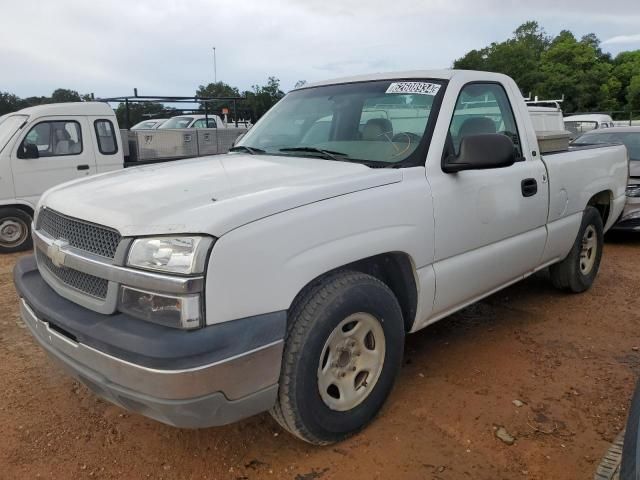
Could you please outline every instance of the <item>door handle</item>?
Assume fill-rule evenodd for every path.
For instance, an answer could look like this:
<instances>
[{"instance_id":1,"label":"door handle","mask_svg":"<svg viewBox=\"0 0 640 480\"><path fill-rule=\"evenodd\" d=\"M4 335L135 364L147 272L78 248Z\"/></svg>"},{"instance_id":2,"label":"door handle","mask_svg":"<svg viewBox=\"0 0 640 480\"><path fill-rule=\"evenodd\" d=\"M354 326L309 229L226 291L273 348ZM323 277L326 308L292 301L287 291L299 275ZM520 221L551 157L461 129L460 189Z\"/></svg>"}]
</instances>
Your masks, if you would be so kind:
<instances>
[{"instance_id":1,"label":"door handle","mask_svg":"<svg viewBox=\"0 0 640 480\"><path fill-rule=\"evenodd\" d=\"M77 166L77 170L89 170L89 165L85 164L81 165L79 165Z\"/></svg>"},{"instance_id":2,"label":"door handle","mask_svg":"<svg viewBox=\"0 0 640 480\"><path fill-rule=\"evenodd\" d=\"M528 178L521 181L521 189L523 197L530 197L535 195L538 191L538 187L536 179L532 178Z\"/></svg>"}]
</instances>

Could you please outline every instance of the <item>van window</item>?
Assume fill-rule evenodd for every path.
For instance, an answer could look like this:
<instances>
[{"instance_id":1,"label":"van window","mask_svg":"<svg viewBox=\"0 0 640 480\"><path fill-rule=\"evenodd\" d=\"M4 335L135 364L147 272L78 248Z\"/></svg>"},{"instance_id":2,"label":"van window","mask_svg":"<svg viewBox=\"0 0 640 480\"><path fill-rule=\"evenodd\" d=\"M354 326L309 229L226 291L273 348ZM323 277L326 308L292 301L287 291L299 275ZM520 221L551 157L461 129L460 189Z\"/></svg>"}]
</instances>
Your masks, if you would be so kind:
<instances>
[{"instance_id":1,"label":"van window","mask_svg":"<svg viewBox=\"0 0 640 480\"><path fill-rule=\"evenodd\" d=\"M111 121L104 119L94 121L94 126L99 150L102 155L111 155L118 152L115 130Z\"/></svg>"},{"instance_id":2,"label":"van window","mask_svg":"<svg viewBox=\"0 0 640 480\"><path fill-rule=\"evenodd\" d=\"M521 151L520 141L513 111L504 88L498 83L472 83L463 87L456 104L449 131L449 149L453 149L454 154L458 155L462 138L469 135L500 133L511 138L516 148L518 158L522 156Z\"/></svg>"},{"instance_id":3,"label":"van window","mask_svg":"<svg viewBox=\"0 0 640 480\"><path fill-rule=\"evenodd\" d=\"M37 149L39 157L51 157L73 155L81 154L83 150L81 130L79 123L75 121L45 121L37 124L29 131L22 143L18 151L18 158L26 158L24 152Z\"/></svg>"}]
</instances>

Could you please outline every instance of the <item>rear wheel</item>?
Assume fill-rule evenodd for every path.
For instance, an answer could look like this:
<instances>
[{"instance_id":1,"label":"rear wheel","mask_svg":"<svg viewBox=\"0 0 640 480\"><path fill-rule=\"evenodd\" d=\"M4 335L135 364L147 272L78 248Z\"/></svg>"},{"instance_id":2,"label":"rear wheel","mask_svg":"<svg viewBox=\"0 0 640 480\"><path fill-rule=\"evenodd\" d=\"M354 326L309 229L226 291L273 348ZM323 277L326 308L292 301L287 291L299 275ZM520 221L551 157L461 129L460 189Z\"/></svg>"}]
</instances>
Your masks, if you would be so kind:
<instances>
[{"instance_id":1,"label":"rear wheel","mask_svg":"<svg viewBox=\"0 0 640 480\"><path fill-rule=\"evenodd\" d=\"M291 308L277 403L271 413L281 426L305 441L315 444L327 444L342 440L363 428L379 411L391 390L401 364L404 341L404 325L401 310L396 298L386 285L374 277L356 272L339 272L326 277L303 294Z\"/></svg>"},{"instance_id":2,"label":"rear wheel","mask_svg":"<svg viewBox=\"0 0 640 480\"><path fill-rule=\"evenodd\" d=\"M31 216L24 211L13 207L0 208L0 253L8 253L26 250L32 248L31 229L31 224L32 220Z\"/></svg>"},{"instance_id":3,"label":"rear wheel","mask_svg":"<svg viewBox=\"0 0 640 480\"><path fill-rule=\"evenodd\" d=\"M563 261L553 265L550 268L551 279L554 286L561 289L576 293L580 293L590 288L594 281L598 271L602 255L603 243L603 225L600 214L596 208L590 206L585 209L580 229L570 253Z\"/></svg>"}]
</instances>

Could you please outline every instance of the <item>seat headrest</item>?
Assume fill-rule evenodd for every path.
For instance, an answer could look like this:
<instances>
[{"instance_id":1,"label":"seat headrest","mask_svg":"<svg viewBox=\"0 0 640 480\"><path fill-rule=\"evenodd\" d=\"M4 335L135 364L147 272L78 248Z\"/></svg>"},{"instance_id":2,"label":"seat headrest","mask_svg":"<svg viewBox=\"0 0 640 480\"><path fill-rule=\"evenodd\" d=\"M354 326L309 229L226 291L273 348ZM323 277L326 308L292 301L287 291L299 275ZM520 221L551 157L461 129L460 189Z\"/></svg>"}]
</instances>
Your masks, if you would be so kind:
<instances>
[{"instance_id":1,"label":"seat headrest","mask_svg":"<svg viewBox=\"0 0 640 480\"><path fill-rule=\"evenodd\" d=\"M462 124L459 130L458 136L461 137L471 135L496 133L497 131L494 121L487 117L473 117L465 120Z\"/></svg>"},{"instance_id":2,"label":"seat headrest","mask_svg":"<svg viewBox=\"0 0 640 480\"><path fill-rule=\"evenodd\" d=\"M393 136L393 128L392 124L388 119L384 118L375 118L367 121L364 127L362 135L363 140L383 140L382 136L386 134L391 137Z\"/></svg>"}]
</instances>

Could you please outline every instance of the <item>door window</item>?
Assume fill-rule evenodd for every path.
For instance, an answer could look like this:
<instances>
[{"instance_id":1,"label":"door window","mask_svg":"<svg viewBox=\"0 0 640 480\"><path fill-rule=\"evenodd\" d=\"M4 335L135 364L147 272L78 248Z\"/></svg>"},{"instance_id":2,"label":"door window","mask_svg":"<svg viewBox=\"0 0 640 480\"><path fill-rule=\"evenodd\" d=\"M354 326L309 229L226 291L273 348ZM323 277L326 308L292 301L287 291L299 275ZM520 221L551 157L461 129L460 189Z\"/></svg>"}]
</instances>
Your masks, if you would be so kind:
<instances>
[{"instance_id":1,"label":"door window","mask_svg":"<svg viewBox=\"0 0 640 480\"><path fill-rule=\"evenodd\" d=\"M76 155L81 154L83 150L81 130L79 123L75 121L46 121L37 124L29 131L22 143L18 151L18 158L51 157L59 156Z\"/></svg>"},{"instance_id":2,"label":"door window","mask_svg":"<svg viewBox=\"0 0 640 480\"><path fill-rule=\"evenodd\" d=\"M501 133L511 138L516 148L518 158L522 157L520 141L513 111L504 88L498 83L472 83L463 87L457 101L449 130L448 143L446 154L458 155L461 141L463 137L471 135Z\"/></svg>"},{"instance_id":3,"label":"door window","mask_svg":"<svg viewBox=\"0 0 640 480\"><path fill-rule=\"evenodd\" d=\"M201 119L194 122L193 128L217 128L217 125L215 119L208 119L208 127L207 124L207 120L205 119Z\"/></svg>"},{"instance_id":4,"label":"door window","mask_svg":"<svg viewBox=\"0 0 640 480\"><path fill-rule=\"evenodd\" d=\"M102 155L112 155L118 152L115 130L111 121L101 119L94 122L95 131L99 150Z\"/></svg>"}]
</instances>

